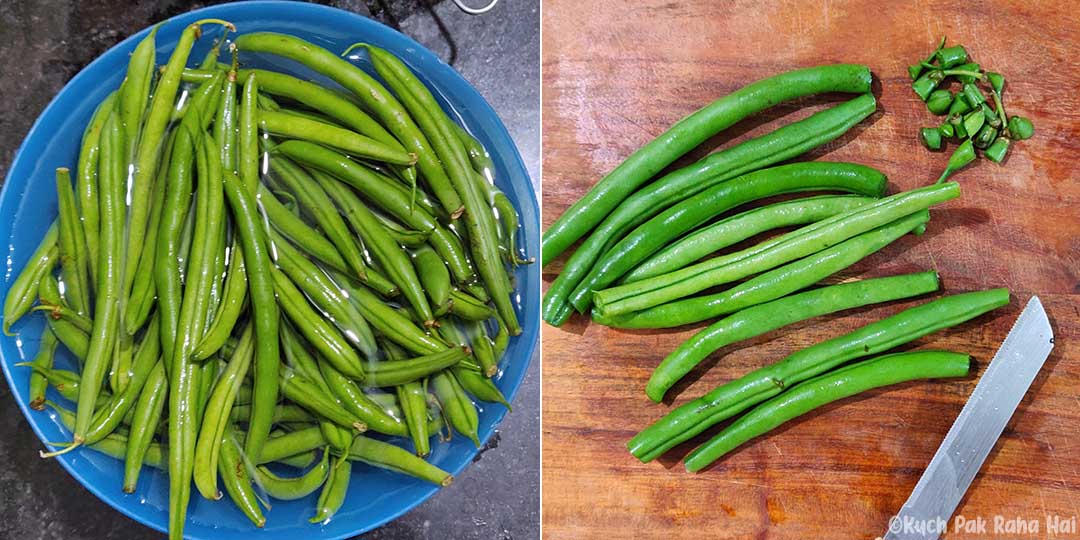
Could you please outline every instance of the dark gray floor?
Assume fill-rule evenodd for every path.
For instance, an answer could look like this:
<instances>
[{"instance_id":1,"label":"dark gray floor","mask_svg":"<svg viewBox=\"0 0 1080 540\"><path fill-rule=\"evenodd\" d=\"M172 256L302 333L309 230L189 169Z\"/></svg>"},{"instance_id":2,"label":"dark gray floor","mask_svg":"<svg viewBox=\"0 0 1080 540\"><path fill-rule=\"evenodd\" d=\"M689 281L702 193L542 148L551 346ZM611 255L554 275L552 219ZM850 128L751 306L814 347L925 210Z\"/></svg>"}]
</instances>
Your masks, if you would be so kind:
<instances>
[{"instance_id":1,"label":"dark gray floor","mask_svg":"<svg viewBox=\"0 0 1080 540\"><path fill-rule=\"evenodd\" d=\"M217 2L90 0L0 0L0 95L0 178L5 176L16 149L37 115L70 78L90 61L129 34L169 16ZM510 130L536 187L540 181L539 1L504 0L491 12L478 18L465 15L450 2L432 3L415 0L334 0L325 3L374 18L402 30L448 61L490 101ZM540 476L539 421L539 358L536 354L515 404L515 412L507 416L490 448L449 487L402 518L365 536L374 539L539 539ZM142 540L162 537L101 503L65 473L59 465L36 457L41 446L12 400L6 385L0 385L0 504L0 540ZM470 0L470 5L485 3L480 0Z\"/></svg>"}]
</instances>

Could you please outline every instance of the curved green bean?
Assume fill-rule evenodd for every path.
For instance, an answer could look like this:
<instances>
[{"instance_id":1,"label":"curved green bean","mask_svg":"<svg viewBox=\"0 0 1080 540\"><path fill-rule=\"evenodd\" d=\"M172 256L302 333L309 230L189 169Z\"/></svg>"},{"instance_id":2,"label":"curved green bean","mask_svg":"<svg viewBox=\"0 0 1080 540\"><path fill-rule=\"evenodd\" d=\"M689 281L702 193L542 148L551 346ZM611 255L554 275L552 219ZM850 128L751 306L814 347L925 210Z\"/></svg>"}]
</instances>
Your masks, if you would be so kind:
<instances>
[{"instance_id":1,"label":"curved green bean","mask_svg":"<svg viewBox=\"0 0 1080 540\"><path fill-rule=\"evenodd\" d=\"M220 445L220 458L218 462L218 471L231 499L258 529L264 527L266 521L259 504L259 498L254 490L252 481L242 455L241 449L235 435L230 433L223 436Z\"/></svg>"},{"instance_id":2,"label":"curved green bean","mask_svg":"<svg viewBox=\"0 0 1080 540\"><path fill-rule=\"evenodd\" d=\"M42 334L38 349L32 361L33 369L29 378L29 406L35 410L43 410L46 398L46 392L49 382L44 374L37 369L52 369L58 340L50 328L46 328Z\"/></svg>"},{"instance_id":3,"label":"curved green bean","mask_svg":"<svg viewBox=\"0 0 1080 540\"><path fill-rule=\"evenodd\" d=\"M269 133L295 139L300 139L322 144L343 150L356 157L370 159L396 165L410 166L415 163L415 155L399 150L353 131L327 123L304 117L275 111L265 110L259 112L259 126Z\"/></svg>"},{"instance_id":4,"label":"curved green bean","mask_svg":"<svg viewBox=\"0 0 1080 540\"><path fill-rule=\"evenodd\" d=\"M993 289L944 297L906 310L862 327L842 336L805 348L776 363L757 370L715 389L709 393L676 409L635 436L627 445L631 453L641 461L650 461L715 424L780 393L784 388L818 375L851 360L888 350L938 330L959 324L1008 303L1010 294L1007 289Z\"/></svg>"},{"instance_id":5,"label":"curved green bean","mask_svg":"<svg viewBox=\"0 0 1080 540\"><path fill-rule=\"evenodd\" d=\"M8 289L3 312L3 332L11 336L10 327L30 310L37 296L42 278L50 273L54 267L59 255L58 239L59 235L59 223L56 219L46 233L40 244L31 255L25 267Z\"/></svg>"},{"instance_id":6,"label":"curved green bean","mask_svg":"<svg viewBox=\"0 0 1080 540\"><path fill-rule=\"evenodd\" d=\"M741 310L701 330L665 358L653 372L646 386L646 394L655 402L660 402L671 387L707 357L720 348L802 320L863 306L916 296L935 291L940 287L937 272L928 271L881 278L874 278L828 286L784 297Z\"/></svg>"},{"instance_id":7,"label":"curved green bean","mask_svg":"<svg viewBox=\"0 0 1080 540\"><path fill-rule=\"evenodd\" d=\"M349 460L345 458L335 458L330 470L328 477L316 505L316 512L308 522L315 523L327 523L343 504L349 486L352 468Z\"/></svg>"},{"instance_id":8,"label":"curved green bean","mask_svg":"<svg viewBox=\"0 0 1080 540\"><path fill-rule=\"evenodd\" d=\"M856 363L807 380L757 406L728 426L719 434L689 454L685 460L686 470L696 473L743 443L815 408L872 389L914 380L965 376L969 371L970 355L944 351L916 351L888 355Z\"/></svg>"},{"instance_id":9,"label":"curved green bean","mask_svg":"<svg viewBox=\"0 0 1080 540\"><path fill-rule=\"evenodd\" d=\"M221 495L217 488L218 462L222 449L222 441L226 439L226 429L230 423L230 413L241 384L247 375L254 355L254 329L252 324L248 324L241 335L240 340L225 369L215 384L205 409L198 433L194 456L195 464L193 476L196 487L203 497L213 500L219 499Z\"/></svg>"},{"instance_id":10,"label":"curved green bean","mask_svg":"<svg viewBox=\"0 0 1080 540\"><path fill-rule=\"evenodd\" d=\"M256 466L256 482L269 496L282 500L295 500L305 497L321 487L326 480L330 470L328 452L324 452L321 460L317 465L299 477L293 478L283 478L275 475L264 466Z\"/></svg>"},{"instance_id":11,"label":"curved green bean","mask_svg":"<svg viewBox=\"0 0 1080 540\"><path fill-rule=\"evenodd\" d=\"M464 392L460 384L449 371L443 371L432 376L429 381L432 389L440 404L444 416L454 429L467 437L478 447L480 446L478 435L479 420L478 413L474 404Z\"/></svg>"},{"instance_id":12,"label":"curved green bean","mask_svg":"<svg viewBox=\"0 0 1080 540\"><path fill-rule=\"evenodd\" d=\"M470 355L470 348L465 347L454 347L435 353L410 359L392 360L386 360L375 362L369 362L366 366L363 382L366 387L392 387L422 379L432 374L454 366Z\"/></svg>"},{"instance_id":13,"label":"curved green bean","mask_svg":"<svg viewBox=\"0 0 1080 540\"><path fill-rule=\"evenodd\" d=\"M453 482L453 476L426 461L395 445L365 436L357 436L353 442L348 455L349 460L360 461L369 465L416 477L442 487L447 487Z\"/></svg>"}]
</instances>

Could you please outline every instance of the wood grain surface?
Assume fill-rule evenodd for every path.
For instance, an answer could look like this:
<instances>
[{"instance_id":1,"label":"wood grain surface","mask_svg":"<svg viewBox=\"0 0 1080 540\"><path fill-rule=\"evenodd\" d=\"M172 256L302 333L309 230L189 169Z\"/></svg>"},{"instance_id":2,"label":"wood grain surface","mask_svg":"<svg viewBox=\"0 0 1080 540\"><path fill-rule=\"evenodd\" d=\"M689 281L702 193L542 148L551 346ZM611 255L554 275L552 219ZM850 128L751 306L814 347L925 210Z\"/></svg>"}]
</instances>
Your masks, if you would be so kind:
<instances>
[{"instance_id":1,"label":"wood grain surface","mask_svg":"<svg viewBox=\"0 0 1080 540\"><path fill-rule=\"evenodd\" d=\"M923 298L812 319L721 350L670 393L673 403L652 404L642 390L656 363L701 326L673 331L612 331L576 315L564 327L543 329L543 521L545 538L874 538L884 533L888 520L904 502L1028 297L1038 293L1050 314L1057 338L1053 351L956 513L988 520L986 533L955 531L953 520L943 538L994 538L994 516L1039 521L1040 531L1008 535L1012 538L1080 538L1080 533L1050 534L1046 516L1080 519L1080 178L1076 168L1080 142L1080 15L1065 1L940 2L635 2L546 0L543 15L543 217L545 228L605 173L683 116L747 83L789 69L836 62L865 63L873 70L880 111L846 135L803 159L859 162L887 173L891 193L931 183L941 173L950 152L928 152L917 142L917 130L937 122L910 90L906 66L927 55L942 35L965 46L982 65L1007 76L1006 111L1033 119L1036 137L1014 145L1004 167L984 160L953 177L963 185L963 197L935 208L925 236L904 238L833 279L861 278L928 269L940 271L946 294L1005 285L1014 292L1010 305L963 325L914 342L909 348L945 348L974 354L977 365L968 379L890 387L837 402L746 444L700 474L687 474L679 460L693 445L683 445L656 462L641 465L624 448L629 437L676 406L794 351L927 300ZM807 115L845 98L825 96L782 105L745 121L714 138L679 165ZM544 269L547 284L560 271L565 255Z\"/></svg>"}]
</instances>

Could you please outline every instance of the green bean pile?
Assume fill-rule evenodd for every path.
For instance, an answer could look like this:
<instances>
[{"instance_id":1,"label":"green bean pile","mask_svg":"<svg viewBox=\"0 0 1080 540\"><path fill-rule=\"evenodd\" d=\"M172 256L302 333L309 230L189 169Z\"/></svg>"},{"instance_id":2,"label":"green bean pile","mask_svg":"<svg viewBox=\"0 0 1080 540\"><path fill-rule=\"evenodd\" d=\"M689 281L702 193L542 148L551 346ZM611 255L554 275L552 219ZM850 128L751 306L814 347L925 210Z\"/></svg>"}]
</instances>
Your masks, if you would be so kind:
<instances>
[{"instance_id":1,"label":"green bean pile","mask_svg":"<svg viewBox=\"0 0 1080 540\"><path fill-rule=\"evenodd\" d=\"M672 387L717 349L812 317L932 293L940 287L937 274L931 271L861 280L808 289L910 233L921 236L930 219L929 207L960 197L960 185L951 181L886 196L886 176L873 168L850 163L798 162L776 165L836 139L876 110L868 67L840 64L796 70L750 84L684 118L613 170L558 219L543 235L543 261L546 265L582 238L543 298L543 318L552 325L561 326L576 310L609 327L649 329L675 327L717 319L665 358L654 371L644 390L651 400L660 403ZM738 446L815 407L869 389L910 380L964 376L968 371L968 355L938 351L919 351L889 355L844 366L848 362L888 350L939 329L961 323L1009 302L1006 289L947 296L870 324L847 335L814 345L726 384L674 410L629 441L628 450L646 463L713 426L746 411L739 419L685 458L688 471L699 471ZM784 101L824 92L857 93L857 97L770 132L711 154L697 162L655 178L658 173L693 148L747 116ZM777 195L805 191L845 193L783 200L751 209L748 204ZM799 227L736 251L719 251L775 229Z\"/></svg>"},{"instance_id":2,"label":"green bean pile","mask_svg":"<svg viewBox=\"0 0 1080 540\"><path fill-rule=\"evenodd\" d=\"M920 128L920 138L925 147L933 151L941 150L945 140L954 138L961 141L952 154L938 182L942 182L953 173L975 161L977 148L990 161L1000 164L1005 160L1012 141L1028 139L1035 133L1031 120L1021 116L1007 116L1002 100L1006 78L999 73L983 70L979 64L972 61L963 45L945 46L946 41L943 36L934 52L921 62L909 66L908 71L912 81L912 89L926 104L928 110L935 115L947 115L941 126ZM948 88L951 79L957 80L961 88L955 93ZM989 93L993 106L987 101L984 89Z\"/></svg>"},{"instance_id":3,"label":"green bean pile","mask_svg":"<svg viewBox=\"0 0 1080 540\"><path fill-rule=\"evenodd\" d=\"M259 528L265 524L259 496L295 500L322 489L312 522L325 522L343 505L354 460L447 486L452 476L422 459L431 452L431 438L456 432L479 445L477 400L510 406L492 380L511 337L521 332L514 306L514 266L526 263L516 244L518 216L509 198L494 186L494 164L480 143L445 114L427 88L399 58L372 45L361 45L377 71L378 80L330 51L288 35L261 32L237 36L230 47L232 63L218 63L224 35L196 67L188 67L190 52L205 25L234 26L212 18L188 25L164 67L156 66L155 29L134 49L123 84L99 105L84 134L74 179L67 167L56 168L59 215L11 289L4 306L4 331L32 310L48 314L39 354L28 364L32 408L51 407L73 433L72 442L48 457L85 446L125 461L124 491L133 492L144 464L167 471L169 478L169 538L181 538L193 486L205 499L221 499L220 482L231 499ZM239 52L284 56L341 85L344 90L328 88L279 72L239 68ZM78 359L79 371L61 370L52 364L60 344ZM283 478L265 467L274 462L302 469L300 476ZM411 449L360 434L367 430L411 442ZM71 410L45 398L48 386L77 405Z\"/></svg>"}]
</instances>

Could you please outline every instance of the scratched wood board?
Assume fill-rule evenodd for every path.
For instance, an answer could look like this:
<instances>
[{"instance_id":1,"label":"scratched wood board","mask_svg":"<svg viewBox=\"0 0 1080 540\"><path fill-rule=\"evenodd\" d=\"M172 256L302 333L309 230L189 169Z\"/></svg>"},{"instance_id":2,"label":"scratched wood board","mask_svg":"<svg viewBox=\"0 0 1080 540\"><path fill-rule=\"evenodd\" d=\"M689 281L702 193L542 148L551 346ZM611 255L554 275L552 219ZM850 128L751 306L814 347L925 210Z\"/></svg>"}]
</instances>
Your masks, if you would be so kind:
<instances>
[{"instance_id":1,"label":"scratched wood board","mask_svg":"<svg viewBox=\"0 0 1080 540\"><path fill-rule=\"evenodd\" d=\"M543 517L545 538L874 538L884 533L887 521L904 502L1027 299L1037 293L1045 303L1056 333L1056 347L958 509L959 515L992 519L996 515L1041 520L1041 533L1012 536L1074 538L1077 533L1050 535L1045 516L1080 516L1080 183L1076 159L1080 138L1079 14L1062 2L579 2L547 0L543 12L543 221L547 227L599 178L678 119L746 83L789 69L836 62L866 63L873 71L880 110L846 135L802 159L858 162L888 173L890 193L931 183L944 167L949 152L928 152L918 142L917 129L938 122L911 93L905 67L928 53L942 34L968 47L976 61L1007 76L1006 110L1032 118L1037 136L1014 146L1004 167L984 161L954 176L963 186L963 197L935 208L926 235L902 239L832 279L840 280L936 269L948 294L1005 285L1014 292L1011 305L957 327L916 341L906 349L945 348L974 354L974 375L962 380L902 384L839 401L744 445L701 474L687 474L679 461L694 445L683 445L654 463L640 464L624 448L629 437L676 406L794 351L928 300L924 298L818 317L720 350L673 391L670 403L654 404L643 395L644 383L661 358L703 325L667 331L612 330L575 316L564 327L543 329ZM847 96L824 96L782 105L733 126L676 164L681 165L839 102ZM980 534L953 530L953 521L943 538L987 538ZM565 255L544 269L547 285L561 269Z\"/></svg>"}]
</instances>

